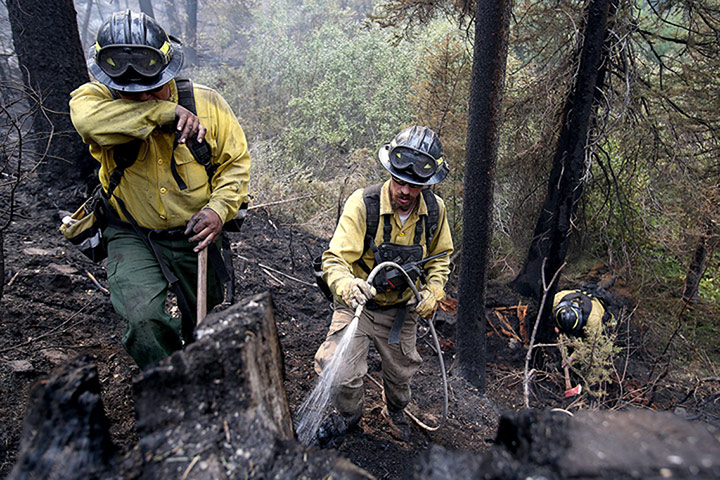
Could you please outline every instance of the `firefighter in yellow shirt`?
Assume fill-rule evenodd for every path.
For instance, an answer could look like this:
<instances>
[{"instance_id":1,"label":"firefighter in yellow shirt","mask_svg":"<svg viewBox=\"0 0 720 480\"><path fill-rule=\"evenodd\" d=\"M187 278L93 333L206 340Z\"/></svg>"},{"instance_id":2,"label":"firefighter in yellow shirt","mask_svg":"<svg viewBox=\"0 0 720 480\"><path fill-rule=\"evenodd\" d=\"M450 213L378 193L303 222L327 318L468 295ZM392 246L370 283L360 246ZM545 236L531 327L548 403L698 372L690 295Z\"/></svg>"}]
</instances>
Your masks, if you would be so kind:
<instances>
[{"instance_id":1,"label":"firefighter in yellow shirt","mask_svg":"<svg viewBox=\"0 0 720 480\"><path fill-rule=\"evenodd\" d=\"M209 309L220 302L224 269L218 248L225 223L233 219L247 199L250 161L245 135L230 107L216 91L196 84L190 90L197 114L180 104L177 76L183 64L183 54L176 39L168 36L155 20L141 13L127 11L114 13L100 27L89 68L96 81L82 85L71 94L70 111L74 126L100 164L99 180L108 197L108 224L103 233L108 249L107 273L114 309L128 322L122 344L141 368L167 357L192 340L195 323L197 252L207 248L210 261L207 304ZM177 295L182 318L173 318L164 310L168 288ZM190 149L210 147L203 166Z\"/></svg>"},{"instance_id":2,"label":"firefighter in yellow shirt","mask_svg":"<svg viewBox=\"0 0 720 480\"><path fill-rule=\"evenodd\" d=\"M410 400L410 380L423 361L415 348L418 317L430 318L445 295L444 288L447 281L453 244L443 201L426 187L443 181L449 172L439 137L427 127L415 126L403 130L379 151L379 159L391 176L386 182L356 191L348 198L329 246L322 256L323 278L335 296L334 312L327 337L315 355L315 369L319 375L331 360L340 339L353 318L355 309L361 302L365 304L343 367L333 403L337 412L326 418L317 435L316 442L322 446L335 441L359 423L363 408L363 377L367 372L367 358L370 342L374 344L382 360L382 376L386 406L383 412L393 435L406 441L411 433L403 410ZM414 279L423 299L415 305L413 291L408 287L394 285L383 271L376 277L371 287L366 280L374 266L383 261L392 261L402 266L426 259L424 281Z\"/></svg>"}]
</instances>

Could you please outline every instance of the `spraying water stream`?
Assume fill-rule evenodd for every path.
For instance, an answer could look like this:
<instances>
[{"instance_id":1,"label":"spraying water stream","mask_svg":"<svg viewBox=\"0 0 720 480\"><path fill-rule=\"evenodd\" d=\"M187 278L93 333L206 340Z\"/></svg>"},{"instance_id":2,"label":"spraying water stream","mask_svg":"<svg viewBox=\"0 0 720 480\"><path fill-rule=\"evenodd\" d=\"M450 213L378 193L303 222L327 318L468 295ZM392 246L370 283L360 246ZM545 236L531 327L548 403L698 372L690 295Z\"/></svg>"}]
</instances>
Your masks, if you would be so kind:
<instances>
[{"instance_id":1,"label":"spraying water stream","mask_svg":"<svg viewBox=\"0 0 720 480\"><path fill-rule=\"evenodd\" d=\"M325 409L333 392L336 387L335 380L344 364L343 358L351 343L358 325L358 311L351 322L345 329L343 336L336 349L330 362L325 366L316 386L300 407L296 415L297 420L296 433L301 443L308 444L313 439L324 417Z\"/></svg>"}]
</instances>

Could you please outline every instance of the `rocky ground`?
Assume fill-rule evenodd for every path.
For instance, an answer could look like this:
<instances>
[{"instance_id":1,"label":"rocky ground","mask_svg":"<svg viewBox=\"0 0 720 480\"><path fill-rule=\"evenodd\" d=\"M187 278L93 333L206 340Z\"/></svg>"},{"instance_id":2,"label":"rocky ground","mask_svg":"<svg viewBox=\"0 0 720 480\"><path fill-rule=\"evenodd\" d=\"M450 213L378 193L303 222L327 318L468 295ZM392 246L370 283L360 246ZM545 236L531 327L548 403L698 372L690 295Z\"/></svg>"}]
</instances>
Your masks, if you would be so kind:
<instances>
[{"instance_id":1,"label":"rocky ground","mask_svg":"<svg viewBox=\"0 0 720 480\"><path fill-rule=\"evenodd\" d=\"M5 236L6 287L0 309L0 479L7 475L16 459L29 386L44 379L49 372L81 353L91 355L97 361L106 413L110 420L112 441L122 449L129 449L136 441L132 383L139 371L119 343L125 327L110 305L104 268L85 259L59 234L60 211L80 201L74 192L54 192L48 197L21 196L18 216ZM418 453L437 443L445 448L474 452L485 451L493 441L501 411L522 409L526 326L534 316L534 310L501 285L490 285L488 292L489 308L487 390L484 396L453 375L455 343L454 306L457 279L454 273L448 288L450 298L438 316L438 332L449 376L449 413L445 426L433 432L414 425L409 443L398 442L389 433L380 414L382 403L378 386L367 380L365 410L359 429L349 434L338 449L341 454L379 478L404 478L411 469ZM285 387L291 409L295 411L315 385L312 357L324 338L332 310L314 283L311 260L323 250L328 239L317 238L278 221L270 209L252 209L241 233L231 235L238 298L270 290L284 354ZM531 406L541 408L620 408L630 405L673 412L691 420L720 424L720 409L717 382L691 382L671 369L648 389L647 377L653 363L645 350L633 341L642 334L629 329L623 345L628 356L622 358L617 380L607 387L608 395L600 401L584 395L564 400L563 374L553 367L553 353L533 380L530 399ZM437 357L427 335L417 342L425 362L414 380L411 412L431 427L442 418L443 386ZM372 351L369 375L379 380L379 357Z\"/></svg>"}]
</instances>

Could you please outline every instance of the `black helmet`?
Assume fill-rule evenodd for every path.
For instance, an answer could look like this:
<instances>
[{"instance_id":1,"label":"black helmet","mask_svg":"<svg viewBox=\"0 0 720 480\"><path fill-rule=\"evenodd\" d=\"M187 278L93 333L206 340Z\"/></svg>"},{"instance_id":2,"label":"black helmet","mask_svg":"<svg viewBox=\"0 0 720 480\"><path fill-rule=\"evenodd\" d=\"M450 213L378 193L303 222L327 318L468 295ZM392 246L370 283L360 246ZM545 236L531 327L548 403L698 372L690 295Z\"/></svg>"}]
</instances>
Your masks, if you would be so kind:
<instances>
[{"instance_id":1,"label":"black helmet","mask_svg":"<svg viewBox=\"0 0 720 480\"><path fill-rule=\"evenodd\" d=\"M395 177L403 181L418 185L430 185L442 182L449 172L449 167L443 157L443 147L436 133L428 128L421 126L414 126L402 130L390 143L383 146L379 151L379 158L384 167Z\"/></svg>"},{"instance_id":2,"label":"black helmet","mask_svg":"<svg viewBox=\"0 0 720 480\"><path fill-rule=\"evenodd\" d=\"M183 64L183 55L181 49L172 46L171 41L179 43L177 39L168 36L156 21L143 13L136 13L129 10L123 12L117 12L103 22L97 33L96 42L92 49L89 64L89 70L96 79L110 88L123 92L139 92L151 90L164 85L176 76Z\"/></svg>"},{"instance_id":3,"label":"black helmet","mask_svg":"<svg viewBox=\"0 0 720 480\"><path fill-rule=\"evenodd\" d=\"M582 333L582 330L585 325L586 321L582 312L581 306L576 302L569 300L562 300L555 308L553 312L558 329L562 333L578 336Z\"/></svg>"}]
</instances>

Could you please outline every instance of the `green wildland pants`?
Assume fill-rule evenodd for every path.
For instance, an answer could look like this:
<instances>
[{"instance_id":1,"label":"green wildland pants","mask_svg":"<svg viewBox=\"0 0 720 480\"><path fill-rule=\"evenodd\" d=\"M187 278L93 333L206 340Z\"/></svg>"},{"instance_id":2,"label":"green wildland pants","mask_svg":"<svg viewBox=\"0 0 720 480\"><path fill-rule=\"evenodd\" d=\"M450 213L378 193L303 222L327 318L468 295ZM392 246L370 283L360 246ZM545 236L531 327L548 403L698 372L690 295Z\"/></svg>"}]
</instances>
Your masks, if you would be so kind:
<instances>
[{"instance_id":1,"label":"green wildland pants","mask_svg":"<svg viewBox=\"0 0 720 480\"><path fill-rule=\"evenodd\" d=\"M104 232L108 247L107 273L113 307L126 322L126 330L122 340L125 348L138 365L142 368L167 357L193 340L193 331L196 323L197 255L193 250L194 244L185 239L171 240L153 240L158 247L169 270L174 273L191 311L191 318L171 316L166 310L166 300L169 286L153 253L136 233L108 227ZM211 265L208 265L207 305L209 310L222 301L221 288Z\"/></svg>"}]
</instances>

